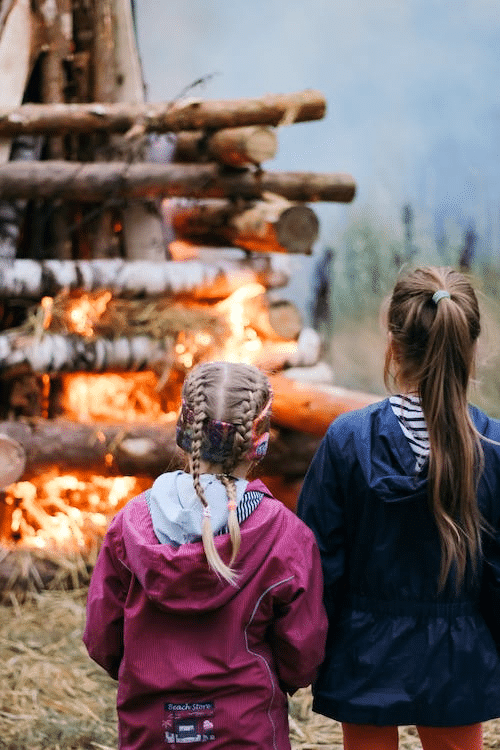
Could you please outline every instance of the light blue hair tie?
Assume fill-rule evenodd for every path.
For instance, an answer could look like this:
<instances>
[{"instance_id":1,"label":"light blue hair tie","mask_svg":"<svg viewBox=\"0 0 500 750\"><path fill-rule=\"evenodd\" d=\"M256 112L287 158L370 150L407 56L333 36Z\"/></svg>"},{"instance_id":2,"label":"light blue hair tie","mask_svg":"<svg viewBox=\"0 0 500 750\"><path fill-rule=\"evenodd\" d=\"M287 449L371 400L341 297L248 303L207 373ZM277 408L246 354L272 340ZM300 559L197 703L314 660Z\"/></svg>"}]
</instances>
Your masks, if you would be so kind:
<instances>
[{"instance_id":1,"label":"light blue hair tie","mask_svg":"<svg viewBox=\"0 0 500 750\"><path fill-rule=\"evenodd\" d=\"M450 293L447 291L442 289L438 289L434 294L433 293L432 300L436 306L440 300L444 298L450 298Z\"/></svg>"}]
</instances>

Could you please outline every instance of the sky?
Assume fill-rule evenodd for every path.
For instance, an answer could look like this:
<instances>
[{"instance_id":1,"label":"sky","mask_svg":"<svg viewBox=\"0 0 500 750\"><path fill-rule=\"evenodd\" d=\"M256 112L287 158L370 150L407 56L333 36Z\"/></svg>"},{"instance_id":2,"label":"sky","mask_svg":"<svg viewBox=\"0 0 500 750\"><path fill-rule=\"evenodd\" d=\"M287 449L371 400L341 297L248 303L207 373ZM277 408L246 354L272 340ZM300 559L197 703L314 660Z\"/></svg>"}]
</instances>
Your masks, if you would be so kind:
<instances>
[{"instance_id":1,"label":"sky","mask_svg":"<svg viewBox=\"0 0 500 750\"><path fill-rule=\"evenodd\" d=\"M322 91L328 104L325 119L280 129L278 155L263 168L290 171L348 172L357 182L357 194L353 204L315 204L322 226L315 253L328 244L336 244L345 226L359 214L371 215L397 233L402 233L402 205L411 203L417 223L433 238L453 224L460 231L472 224L485 253L496 257L500 248L500 3L496 0L355 0L162 0L135 0L139 46L149 101L173 100L195 81L206 77L205 83L189 91L189 95L212 99L250 97L312 88Z\"/></svg>"}]
</instances>

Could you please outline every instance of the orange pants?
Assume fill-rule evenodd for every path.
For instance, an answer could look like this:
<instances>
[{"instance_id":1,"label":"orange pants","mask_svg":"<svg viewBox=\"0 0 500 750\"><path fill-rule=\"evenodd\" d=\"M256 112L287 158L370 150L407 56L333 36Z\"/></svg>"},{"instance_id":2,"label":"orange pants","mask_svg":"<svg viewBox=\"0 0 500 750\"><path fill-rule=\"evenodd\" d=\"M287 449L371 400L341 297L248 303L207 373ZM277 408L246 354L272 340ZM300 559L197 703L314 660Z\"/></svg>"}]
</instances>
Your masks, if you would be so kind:
<instances>
[{"instance_id":1,"label":"orange pants","mask_svg":"<svg viewBox=\"0 0 500 750\"><path fill-rule=\"evenodd\" d=\"M423 750L482 750L482 724L478 724L450 727L430 727L416 726L419 735ZM343 723L344 750L398 750L398 726L384 726L362 725Z\"/></svg>"}]
</instances>

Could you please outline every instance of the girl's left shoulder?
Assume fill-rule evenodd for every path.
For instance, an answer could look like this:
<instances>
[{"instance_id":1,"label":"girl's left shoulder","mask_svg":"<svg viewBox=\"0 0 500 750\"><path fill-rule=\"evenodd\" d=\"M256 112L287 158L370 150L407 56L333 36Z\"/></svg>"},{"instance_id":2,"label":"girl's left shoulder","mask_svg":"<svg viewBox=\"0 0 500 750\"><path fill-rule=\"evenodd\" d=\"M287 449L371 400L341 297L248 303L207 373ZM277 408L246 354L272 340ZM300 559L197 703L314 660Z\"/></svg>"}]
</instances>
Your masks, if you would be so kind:
<instances>
[{"instance_id":1,"label":"girl's left shoulder","mask_svg":"<svg viewBox=\"0 0 500 750\"><path fill-rule=\"evenodd\" d=\"M474 424L479 433L485 437L491 440L500 442L500 420L491 417L475 405L469 405L469 411Z\"/></svg>"}]
</instances>

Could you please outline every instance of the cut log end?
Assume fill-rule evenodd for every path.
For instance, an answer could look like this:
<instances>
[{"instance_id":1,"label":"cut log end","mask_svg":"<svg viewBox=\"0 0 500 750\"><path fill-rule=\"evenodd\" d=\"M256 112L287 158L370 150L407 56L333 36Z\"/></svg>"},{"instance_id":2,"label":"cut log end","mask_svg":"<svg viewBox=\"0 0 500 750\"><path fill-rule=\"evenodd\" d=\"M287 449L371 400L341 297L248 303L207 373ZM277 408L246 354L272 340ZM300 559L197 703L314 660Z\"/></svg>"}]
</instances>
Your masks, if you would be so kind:
<instances>
[{"instance_id":1,"label":"cut log end","mask_svg":"<svg viewBox=\"0 0 500 750\"><path fill-rule=\"evenodd\" d=\"M296 205L285 210L280 216L275 225L275 229L278 241L283 246L290 252L297 253L310 254L315 241L317 240L319 232L319 221L314 211L309 206Z\"/></svg>"}]
</instances>

